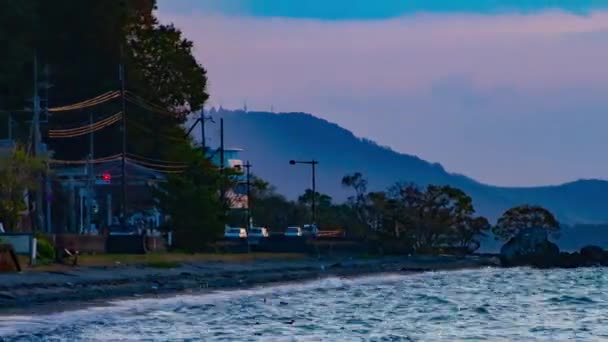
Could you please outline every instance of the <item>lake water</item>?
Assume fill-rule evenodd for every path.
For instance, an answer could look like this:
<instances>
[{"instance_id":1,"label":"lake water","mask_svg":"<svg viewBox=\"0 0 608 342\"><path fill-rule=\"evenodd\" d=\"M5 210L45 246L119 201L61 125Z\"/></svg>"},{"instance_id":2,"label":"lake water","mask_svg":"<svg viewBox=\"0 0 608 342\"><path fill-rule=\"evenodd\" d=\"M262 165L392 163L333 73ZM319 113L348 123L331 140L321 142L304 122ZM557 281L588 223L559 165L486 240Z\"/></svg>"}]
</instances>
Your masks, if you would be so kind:
<instances>
[{"instance_id":1,"label":"lake water","mask_svg":"<svg viewBox=\"0 0 608 342\"><path fill-rule=\"evenodd\" d=\"M158 299L145 299L113 302L111 306L39 316L13 316L0 318L0 340L15 341L407 341L458 341L462 340L519 341L535 340L558 341L578 340L585 341L608 340L608 274L603 268L572 270L491 269L428 273L413 275L383 275L354 279L331 278L306 283Z\"/></svg>"}]
</instances>

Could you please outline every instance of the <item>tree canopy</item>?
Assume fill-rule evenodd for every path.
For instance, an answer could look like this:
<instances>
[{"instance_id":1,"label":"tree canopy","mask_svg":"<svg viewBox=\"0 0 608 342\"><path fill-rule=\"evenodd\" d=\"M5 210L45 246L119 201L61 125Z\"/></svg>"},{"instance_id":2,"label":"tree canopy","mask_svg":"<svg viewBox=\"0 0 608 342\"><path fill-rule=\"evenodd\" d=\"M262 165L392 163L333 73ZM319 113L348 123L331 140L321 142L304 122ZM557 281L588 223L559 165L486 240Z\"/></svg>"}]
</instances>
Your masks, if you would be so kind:
<instances>
[{"instance_id":1,"label":"tree canopy","mask_svg":"<svg viewBox=\"0 0 608 342\"><path fill-rule=\"evenodd\" d=\"M353 210L358 213L357 217L365 223L369 230L373 231L380 236L396 239L416 251L429 251L449 247L455 247L471 251L477 249L480 244L479 240L490 228L489 222L484 217L474 217L475 212L471 198L459 189L448 186L442 186L430 185L423 189L414 184L406 183L397 183L385 192L366 193L367 182L360 173L344 176L342 184L353 188L355 194L349 202Z\"/></svg>"},{"instance_id":2,"label":"tree canopy","mask_svg":"<svg viewBox=\"0 0 608 342\"><path fill-rule=\"evenodd\" d=\"M8 231L15 231L18 227L18 222L22 212L26 209L25 195L27 190L37 190L40 184L38 178L44 169L43 160L30 156L22 147L18 147L4 155L0 156L0 217Z\"/></svg>"},{"instance_id":3,"label":"tree canopy","mask_svg":"<svg viewBox=\"0 0 608 342\"><path fill-rule=\"evenodd\" d=\"M192 42L184 38L179 29L172 25L160 24L154 14L156 0L125 0L117 1L95 0L58 0L54 1L36 0L25 1L7 0L0 3L0 43L6 48L0 59L0 109L13 112L15 120L23 122L31 117L29 113L19 111L31 106L30 100L33 92L33 60L36 55L40 69L39 79L53 85L47 93L41 88L41 95L48 98L48 106L53 107L79 102L120 88L119 65L124 64L126 89L138 99L127 104L129 152L152 158L167 159L173 156L176 146L189 144L180 125L188 113L201 109L208 97L206 71L192 55ZM88 115L92 113L96 121L121 110L120 101L114 100L94 107L76 111L56 113L51 117L47 128L76 127L88 122ZM87 137L75 137L68 139L44 139L57 153L57 159L83 159L88 153ZM113 155L121 151L120 125L114 125L95 134L96 156Z\"/></svg>"},{"instance_id":4,"label":"tree canopy","mask_svg":"<svg viewBox=\"0 0 608 342\"><path fill-rule=\"evenodd\" d=\"M550 211L540 206L522 205L507 210L499 219L496 225L492 230L495 236L500 239L506 241L520 233L522 230L534 228L545 229L550 232L557 232L560 228L560 224Z\"/></svg>"}]
</instances>

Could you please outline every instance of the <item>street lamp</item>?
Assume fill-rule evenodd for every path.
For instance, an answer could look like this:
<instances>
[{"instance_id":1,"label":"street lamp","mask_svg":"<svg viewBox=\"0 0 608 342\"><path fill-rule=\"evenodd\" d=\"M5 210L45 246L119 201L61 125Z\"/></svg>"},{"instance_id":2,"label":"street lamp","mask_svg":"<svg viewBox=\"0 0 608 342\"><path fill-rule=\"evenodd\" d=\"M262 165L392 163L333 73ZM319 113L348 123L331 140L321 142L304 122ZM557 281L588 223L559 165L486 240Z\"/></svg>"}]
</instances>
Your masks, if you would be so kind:
<instances>
[{"instance_id":1,"label":"street lamp","mask_svg":"<svg viewBox=\"0 0 608 342\"><path fill-rule=\"evenodd\" d=\"M310 161L302 161L290 160L289 163L291 165L302 164L306 164L311 165L312 169L312 204L311 208L312 210L312 224L316 224L316 169L316 165L320 163L314 159Z\"/></svg>"}]
</instances>

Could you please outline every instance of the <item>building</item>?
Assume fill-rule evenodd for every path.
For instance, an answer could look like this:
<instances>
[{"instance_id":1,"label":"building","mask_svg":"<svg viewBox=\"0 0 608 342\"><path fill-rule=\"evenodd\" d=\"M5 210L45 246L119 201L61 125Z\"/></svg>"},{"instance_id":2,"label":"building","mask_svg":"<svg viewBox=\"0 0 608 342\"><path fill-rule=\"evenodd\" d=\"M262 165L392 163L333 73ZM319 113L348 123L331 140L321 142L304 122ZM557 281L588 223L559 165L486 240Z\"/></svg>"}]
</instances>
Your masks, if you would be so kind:
<instances>
[{"instance_id":1,"label":"building","mask_svg":"<svg viewBox=\"0 0 608 342\"><path fill-rule=\"evenodd\" d=\"M90 175L88 165L54 165L53 172L59 186L54 189L63 195L51 196L52 201L63 202L54 204L55 211L66 213L61 219L55 218L53 232L93 233L104 227L118 224L121 211L122 193L122 163L120 159L94 165ZM154 229L163 222L161 215L157 208L154 193L157 188L157 183L167 180L163 173L143 167L127 160L126 164L128 209L127 214L127 224L136 225L135 220L143 220L151 223ZM89 208L88 198L92 199ZM90 218L91 225L86 225Z\"/></svg>"},{"instance_id":2,"label":"building","mask_svg":"<svg viewBox=\"0 0 608 342\"><path fill-rule=\"evenodd\" d=\"M230 200L231 208L236 209L246 209L248 204L246 180L246 176L244 171L243 162L240 158L240 153L244 150L237 148L226 148L224 151L224 162L223 164L225 168L231 168L237 171L236 180L236 186L230 189L227 189L225 193L226 198ZM221 154L219 151L214 153L211 158L211 162L216 166L221 167Z\"/></svg>"}]
</instances>

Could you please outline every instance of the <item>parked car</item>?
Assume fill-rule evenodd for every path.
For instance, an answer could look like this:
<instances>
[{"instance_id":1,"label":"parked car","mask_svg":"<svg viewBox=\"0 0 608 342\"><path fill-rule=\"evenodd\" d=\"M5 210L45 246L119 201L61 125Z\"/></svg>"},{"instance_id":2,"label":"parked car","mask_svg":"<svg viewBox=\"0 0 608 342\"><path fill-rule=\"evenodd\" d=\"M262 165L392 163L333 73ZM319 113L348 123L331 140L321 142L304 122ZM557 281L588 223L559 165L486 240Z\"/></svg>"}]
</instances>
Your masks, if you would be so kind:
<instances>
[{"instance_id":1,"label":"parked car","mask_svg":"<svg viewBox=\"0 0 608 342\"><path fill-rule=\"evenodd\" d=\"M269 235L268 229L264 227L251 227L249 231L248 237L253 238L267 238Z\"/></svg>"},{"instance_id":2,"label":"parked car","mask_svg":"<svg viewBox=\"0 0 608 342\"><path fill-rule=\"evenodd\" d=\"M318 227L314 224L308 224L303 226L303 233L304 235L316 237L319 233L319 231Z\"/></svg>"},{"instance_id":3,"label":"parked car","mask_svg":"<svg viewBox=\"0 0 608 342\"><path fill-rule=\"evenodd\" d=\"M245 228L232 227L228 227L225 231L224 237L226 238L233 239L243 239L247 238L247 232Z\"/></svg>"},{"instance_id":4,"label":"parked car","mask_svg":"<svg viewBox=\"0 0 608 342\"><path fill-rule=\"evenodd\" d=\"M295 226L291 226L293 227L288 227L284 235L287 237L299 237L303 236L303 232L301 228L302 227Z\"/></svg>"},{"instance_id":5,"label":"parked car","mask_svg":"<svg viewBox=\"0 0 608 342\"><path fill-rule=\"evenodd\" d=\"M124 226L119 224L115 224L107 227L108 234L111 235L139 235L140 233L135 226L131 225Z\"/></svg>"}]
</instances>

